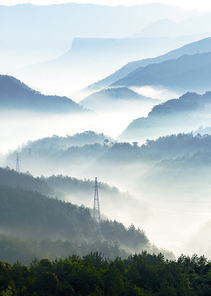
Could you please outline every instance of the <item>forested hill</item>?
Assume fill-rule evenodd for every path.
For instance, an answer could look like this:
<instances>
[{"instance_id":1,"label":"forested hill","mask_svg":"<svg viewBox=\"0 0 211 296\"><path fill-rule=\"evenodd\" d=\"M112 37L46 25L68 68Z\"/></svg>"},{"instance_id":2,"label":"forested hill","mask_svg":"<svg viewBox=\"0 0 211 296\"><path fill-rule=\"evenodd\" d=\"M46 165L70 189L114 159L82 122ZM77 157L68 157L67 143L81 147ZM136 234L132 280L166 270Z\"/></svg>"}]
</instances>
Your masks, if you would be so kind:
<instances>
[{"instance_id":1,"label":"forested hill","mask_svg":"<svg viewBox=\"0 0 211 296\"><path fill-rule=\"evenodd\" d=\"M152 110L149 114L148 116L169 116L176 115L180 113L192 112L197 111L201 111L206 110L207 107L211 105L211 91L209 91L202 95L193 92L193 93L189 92L183 95L177 99L172 99L165 102L161 104L154 106Z\"/></svg>"},{"instance_id":2,"label":"forested hill","mask_svg":"<svg viewBox=\"0 0 211 296\"><path fill-rule=\"evenodd\" d=\"M147 237L143 231L135 228L132 224L128 229L122 223L107 220L102 221L100 230L96 225L90 214L90 210L82 206L79 207L63 201L47 197L39 193L19 188L14 188L4 185L0 185L0 218L1 232L15 236L24 239L32 239L40 241L46 238L50 239L66 241L74 243L81 243L85 242L91 244L98 241L105 242L112 246L116 243L129 252L140 252L144 249L151 251L155 251L160 252L157 248L151 245ZM0 256L0 260L5 260L1 257L3 253ZM171 256L173 254L165 253ZM3 240L1 236L0 241ZM97 245L94 251L96 251Z\"/></svg>"},{"instance_id":3,"label":"forested hill","mask_svg":"<svg viewBox=\"0 0 211 296\"><path fill-rule=\"evenodd\" d=\"M118 139L122 141L136 141L146 139L147 136L149 139L174 133L178 133L186 131L190 131L196 129L201 125L205 126L209 125L210 121L210 112L209 112L211 104L211 92L209 91L202 95L195 93L188 92L177 99L172 99L165 102L161 104L154 106L152 110L147 117L141 117L136 119L132 122L128 126L119 137Z\"/></svg>"},{"instance_id":4,"label":"forested hill","mask_svg":"<svg viewBox=\"0 0 211 296\"><path fill-rule=\"evenodd\" d=\"M9 168L10 167L2 168L0 166L0 185L1 185L5 184L14 188L20 187L18 188L29 189L35 191L37 191L48 196L55 196L56 194L52 188L42 179L38 177L34 178L29 172L23 173L18 173L14 170Z\"/></svg>"},{"instance_id":5,"label":"forested hill","mask_svg":"<svg viewBox=\"0 0 211 296\"><path fill-rule=\"evenodd\" d=\"M15 170L7 168L0 168L0 186L5 184L14 188L18 188L29 189L33 191L39 192L45 195L58 198L58 199L67 201L77 205L85 205L91 208L93 207L93 192L94 180L84 179L78 179L74 177L66 176L60 174L56 176L54 175L47 177L42 176L34 178L29 172L23 173L17 173ZM100 201L102 213L111 218L109 219L121 220L123 213L130 223L135 220L132 219L132 214L136 213L138 218L141 205L129 192L122 192L116 187L99 181L100 191Z\"/></svg>"},{"instance_id":6,"label":"forested hill","mask_svg":"<svg viewBox=\"0 0 211 296\"><path fill-rule=\"evenodd\" d=\"M86 132L74 134L73 136L67 135L64 137L56 135L52 137L48 137L40 139L33 141L28 141L28 143L22 145L22 149L28 149L28 154L32 154L39 149L45 149L43 150L50 149L48 150L55 149L57 150L62 149L66 149L70 147L71 146L82 146L86 144L103 143L109 141L113 141L111 137L107 136L102 133L97 133L93 131L84 131Z\"/></svg>"},{"instance_id":7,"label":"forested hill","mask_svg":"<svg viewBox=\"0 0 211 296\"><path fill-rule=\"evenodd\" d=\"M12 76L0 75L0 107L4 109L24 109L36 111L47 112L88 112L84 108L70 99L66 97L52 96L46 96L30 88L23 83Z\"/></svg>"},{"instance_id":8,"label":"forested hill","mask_svg":"<svg viewBox=\"0 0 211 296\"><path fill-rule=\"evenodd\" d=\"M81 146L71 146L67 149L61 150L51 146L51 150L45 148L45 142L43 146L41 140L40 146L34 147L33 154L28 155L28 146L24 147L19 153L21 157L27 161L27 166L32 167L36 160L42 166L41 162L50 164L53 160L57 165L61 165L65 162L71 164L77 163L81 165L89 160L96 160L96 162L100 163L104 161L111 163L115 161L115 163L127 163L147 161L161 160L165 158L181 156L188 153L191 155L199 151L205 151L210 150L211 144L211 135L207 134L203 135L198 134L194 135L191 133L181 133L160 137L155 140L148 140L140 146L138 146L138 142L134 142L131 144L128 142L119 142L103 144L98 143ZM7 164L14 162L16 152L13 153L7 156ZM77 182L80 180L70 180L72 185L81 183L83 181ZM86 181L81 187L85 186ZM53 186L57 183L53 184L49 186ZM91 182L88 186L92 186Z\"/></svg>"}]
</instances>

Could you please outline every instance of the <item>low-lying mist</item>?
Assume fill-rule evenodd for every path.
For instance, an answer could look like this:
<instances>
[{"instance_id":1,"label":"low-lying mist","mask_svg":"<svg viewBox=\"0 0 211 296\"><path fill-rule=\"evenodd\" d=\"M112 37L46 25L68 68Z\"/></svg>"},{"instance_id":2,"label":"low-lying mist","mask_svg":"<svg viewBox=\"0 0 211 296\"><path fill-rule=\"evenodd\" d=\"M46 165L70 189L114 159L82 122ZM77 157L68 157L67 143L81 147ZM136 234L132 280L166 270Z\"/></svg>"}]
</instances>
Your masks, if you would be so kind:
<instances>
[{"instance_id":1,"label":"low-lying mist","mask_svg":"<svg viewBox=\"0 0 211 296\"><path fill-rule=\"evenodd\" d=\"M78 115L65 113L59 115L25 111L5 111L0 114L0 126L1 154L1 165L15 170L15 160L18 151L21 160L20 165L21 171L36 176L46 176L59 175L92 180L97 177L99 181L118 188L122 194L110 195L99 188L101 213L109 219L115 219L123 223L128 227L133 223L137 227L144 230L152 243L161 248L173 251L177 257L182 253L189 254L205 254L211 259L211 242L208 235L209 231L211 207L211 187L209 178L211 171L210 138L183 134L160 138L155 141L142 129L140 142L136 142L136 138L131 137L132 144L115 140L122 132L135 118L146 117L151 110L152 103L147 105L137 100L120 100L113 103L111 99L104 104L93 105L93 112ZM185 113L176 117L175 121L177 125L172 130L174 117L167 115L160 126L151 127L151 136L155 133L154 137L180 132L196 130L201 126L205 127L209 124L210 118L209 112L204 110L194 111L189 118ZM86 143L80 146L76 144L65 147L56 147L53 138L84 132L89 130L104 134L108 141L95 143ZM79 205L83 204L88 207L93 207L93 191L91 187L84 192L66 192L65 200ZM30 142L45 137L48 145ZM10 153L6 155L8 149ZM155 116L156 120L160 118Z\"/></svg>"},{"instance_id":2,"label":"low-lying mist","mask_svg":"<svg viewBox=\"0 0 211 296\"><path fill-rule=\"evenodd\" d=\"M60 175L84 179L93 180L96 175L99 181L116 187L125 194L109 195L100 188L99 191L101 212L109 219L115 219L122 222L128 227L132 223L137 227L144 230L152 243L161 248L173 251L177 257L182 253L188 254L199 253L206 248L206 256L211 256L209 252L211 244L209 237L205 238L208 246L204 246L205 236L208 230L211 208L211 189L209 177L211 172L208 148L210 137L204 136L181 135L161 138L156 141L152 141L141 147L134 143L113 143L109 141L104 143L87 144L83 146L71 146L65 150L52 145L45 146L37 146L30 145L21 147L17 150L21 159L21 171L26 172L28 171L35 176L45 176ZM79 205L83 204L92 208L93 204L93 190L91 185L83 192L67 192L65 200ZM16 151L7 158L4 166L15 167ZM206 230L200 231L204 223L207 223ZM193 237L198 228L200 233ZM196 239L201 236L201 240ZM188 247L192 243L192 248Z\"/></svg>"},{"instance_id":3,"label":"low-lying mist","mask_svg":"<svg viewBox=\"0 0 211 296\"><path fill-rule=\"evenodd\" d=\"M114 108L113 112L105 109L100 113L93 112L89 114L71 114L67 113L59 114L50 114L35 112L24 110L21 111L11 110L0 112L0 137L1 143L0 153L7 153L8 150L13 150L24 143L26 143L30 140L34 140L45 137L50 137L54 135L63 136L76 134L74 133L90 130L107 135L116 138L129 124L133 119L142 116L146 116L151 109L151 105L145 106L138 108L138 102L136 106L133 106L133 101L127 105L126 103L122 103L122 107L118 106L118 112Z\"/></svg>"}]
</instances>

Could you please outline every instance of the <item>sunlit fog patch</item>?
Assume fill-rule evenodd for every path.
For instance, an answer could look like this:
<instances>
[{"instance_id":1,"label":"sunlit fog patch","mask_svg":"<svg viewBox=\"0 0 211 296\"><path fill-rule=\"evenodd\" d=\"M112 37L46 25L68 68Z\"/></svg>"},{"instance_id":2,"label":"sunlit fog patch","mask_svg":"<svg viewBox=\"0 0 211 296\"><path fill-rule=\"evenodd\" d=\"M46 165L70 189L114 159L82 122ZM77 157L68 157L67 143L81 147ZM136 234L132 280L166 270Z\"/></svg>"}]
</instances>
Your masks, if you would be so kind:
<instances>
[{"instance_id":1,"label":"sunlit fog patch","mask_svg":"<svg viewBox=\"0 0 211 296\"><path fill-rule=\"evenodd\" d=\"M100 115L95 113L79 114L64 113L62 114L49 114L26 111L5 111L0 114L0 136L1 144L0 153L7 153L8 149L13 150L30 140L34 140L55 135L62 136L71 135L89 130L104 134L115 138L123 131L134 118L134 116L138 116L138 113L126 112L126 110L121 113L113 113L109 114L105 113Z\"/></svg>"},{"instance_id":2,"label":"sunlit fog patch","mask_svg":"<svg viewBox=\"0 0 211 296\"><path fill-rule=\"evenodd\" d=\"M196 231L193 231L191 236L185 246L188 251L192 254L196 253L199 255L204 255L209 258L211 258L211 221L207 216L202 223L197 227L194 230Z\"/></svg>"},{"instance_id":3,"label":"sunlit fog patch","mask_svg":"<svg viewBox=\"0 0 211 296\"><path fill-rule=\"evenodd\" d=\"M161 87L144 86L142 87L130 87L130 89L136 92L141 95L148 97L150 97L154 99L158 99L164 101L166 101L173 98L178 98L182 93L180 94L165 88Z\"/></svg>"}]
</instances>

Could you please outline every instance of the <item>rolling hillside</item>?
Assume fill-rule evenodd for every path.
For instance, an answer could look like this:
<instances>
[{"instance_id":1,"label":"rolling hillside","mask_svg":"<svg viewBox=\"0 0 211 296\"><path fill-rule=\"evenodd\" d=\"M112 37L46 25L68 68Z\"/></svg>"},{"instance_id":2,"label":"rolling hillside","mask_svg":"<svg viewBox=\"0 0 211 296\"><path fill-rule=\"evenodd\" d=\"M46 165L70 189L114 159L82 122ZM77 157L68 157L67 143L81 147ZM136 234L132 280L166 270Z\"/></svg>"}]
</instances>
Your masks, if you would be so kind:
<instances>
[{"instance_id":1,"label":"rolling hillside","mask_svg":"<svg viewBox=\"0 0 211 296\"><path fill-rule=\"evenodd\" d=\"M209 114L211 103L211 92L208 92L203 95L199 95L195 93L187 93L177 99L168 100L162 104L156 105L148 115L148 117L135 119L119 137L120 140L140 141L143 142L147 139L151 139L167 135L174 133L187 132L197 129L201 126L208 126L210 121L210 112Z\"/></svg>"},{"instance_id":2,"label":"rolling hillside","mask_svg":"<svg viewBox=\"0 0 211 296\"><path fill-rule=\"evenodd\" d=\"M83 112L88 111L70 99L66 97L52 96L45 96L40 93L35 91L19 81L13 77L4 75L0 75L0 107L3 109L11 109L16 110L25 109L33 111L46 112L52 112L56 113L63 112Z\"/></svg>"}]
</instances>

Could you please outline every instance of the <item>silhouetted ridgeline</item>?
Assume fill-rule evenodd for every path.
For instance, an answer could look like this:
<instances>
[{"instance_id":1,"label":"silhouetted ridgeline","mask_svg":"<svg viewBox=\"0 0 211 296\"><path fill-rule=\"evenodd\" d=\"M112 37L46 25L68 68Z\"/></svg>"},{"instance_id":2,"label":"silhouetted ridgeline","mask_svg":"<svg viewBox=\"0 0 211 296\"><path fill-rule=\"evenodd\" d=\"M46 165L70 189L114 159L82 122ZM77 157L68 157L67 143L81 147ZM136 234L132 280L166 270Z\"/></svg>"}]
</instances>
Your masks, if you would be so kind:
<instances>
[{"instance_id":1,"label":"silhouetted ridgeline","mask_svg":"<svg viewBox=\"0 0 211 296\"><path fill-rule=\"evenodd\" d=\"M103 161L121 163L141 162L160 160L171 157L173 158L184 155L188 153L192 155L198 151L209 151L211 146L211 135L206 134L202 136L198 134L194 136L192 133L179 133L161 137L155 140L147 140L145 144L138 146L138 142L134 142L131 144L128 142L109 142L109 139L106 143L100 144L101 143L88 144L81 146L70 146L66 149L59 149L62 147L67 147L66 143L68 139L58 137L41 139L23 146L24 147L18 149L20 157L27 161L27 166L32 166L35 161L41 162L50 164L53 160L59 165L65 162L65 163L70 162L70 164L77 163L84 163L90 160L95 160L99 163ZM7 163L12 165L16 156L16 152L13 152L7 156ZM29 155L29 149L31 149L31 153ZM57 139L59 143L56 145Z\"/></svg>"},{"instance_id":2,"label":"silhouetted ridgeline","mask_svg":"<svg viewBox=\"0 0 211 296\"><path fill-rule=\"evenodd\" d=\"M140 95L134 91L131 90L126 87L118 87L116 88L112 88L104 89L91 95L90 95L84 99L80 102L81 104L91 102L95 102L109 100L115 101L118 100L138 100L142 101L146 103L154 100L150 98Z\"/></svg>"},{"instance_id":3,"label":"silhouetted ridgeline","mask_svg":"<svg viewBox=\"0 0 211 296\"><path fill-rule=\"evenodd\" d=\"M119 80L124 78L132 72L138 69L138 71L147 66L151 64L160 63L167 60L176 59L184 55L193 55L199 53L203 53L210 52L211 50L211 38L206 38L201 40L187 44L181 47L171 51L163 55L159 56L155 58L150 58L137 61L134 61L127 64L123 67L111 75L89 86L89 88L94 89L102 88L107 87L111 85L116 82L119 83ZM168 21L167 19L162 21L164 21L164 22Z\"/></svg>"},{"instance_id":4,"label":"silhouetted ridgeline","mask_svg":"<svg viewBox=\"0 0 211 296\"><path fill-rule=\"evenodd\" d=\"M193 130L198 129L200 125L204 126L208 126L210 122L210 114L209 110L211 105L211 92L206 92L205 94L201 95L194 93L190 93L188 92L182 96L177 99L172 99L165 102L161 104L154 106L152 110L148 115L148 117L142 117L134 120L123 132L119 137L119 140L124 141L144 141L148 136L148 139L157 138L157 137L175 133L185 132Z\"/></svg>"},{"instance_id":5,"label":"silhouetted ridgeline","mask_svg":"<svg viewBox=\"0 0 211 296\"><path fill-rule=\"evenodd\" d=\"M70 99L66 97L52 96L46 96L30 88L13 77L12 76L0 75L0 107L3 109L11 109L15 110L26 109L34 111L49 112L83 112L87 111L81 106Z\"/></svg>"},{"instance_id":6,"label":"silhouetted ridgeline","mask_svg":"<svg viewBox=\"0 0 211 296\"><path fill-rule=\"evenodd\" d=\"M24 145L23 143L22 148L23 149L28 149L28 154L34 153L34 151L41 150L49 150L53 149L58 150L63 150L67 149L72 146L82 146L86 144L102 143L105 141L112 141L112 138L103 134L104 133L97 133L93 131L84 131L86 132L74 134L73 136L67 135L64 137L55 135L52 137L48 137L33 141L28 141L28 143Z\"/></svg>"},{"instance_id":7,"label":"silhouetted ridgeline","mask_svg":"<svg viewBox=\"0 0 211 296\"><path fill-rule=\"evenodd\" d=\"M27 267L19 263L12 265L6 262L0 262L1 278L0 292L4 295L45 295L49 296L72 295L90 295L115 296L132 295L155 296L174 295L189 296L210 295L211 291L210 277L211 267L210 262L204 257L199 257L195 255L191 257L182 255L177 261L166 261L162 254L152 255L143 252L140 254L131 256L124 260L117 258L112 261L107 260L97 253L92 253L82 258L75 256L70 256L69 258L52 261L46 258L39 260L35 260Z\"/></svg>"},{"instance_id":8,"label":"silhouetted ridgeline","mask_svg":"<svg viewBox=\"0 0 211 296\"><path fill-rule=\"evenodd\" d=\"M160 86L184 92L185 91L197 91L204 92L211 88L209 83L211 75L210 67L211 61L211 55L210 51L209 52L191 55L184 55L176 59L172 59L164 61L160 63L150 64L144 67L141 67L133 71L127 76L112 84L111 86L116 87L123 86L130 87L134 86L138 87L145 86Z\"/></svg>"}]
</instances>

